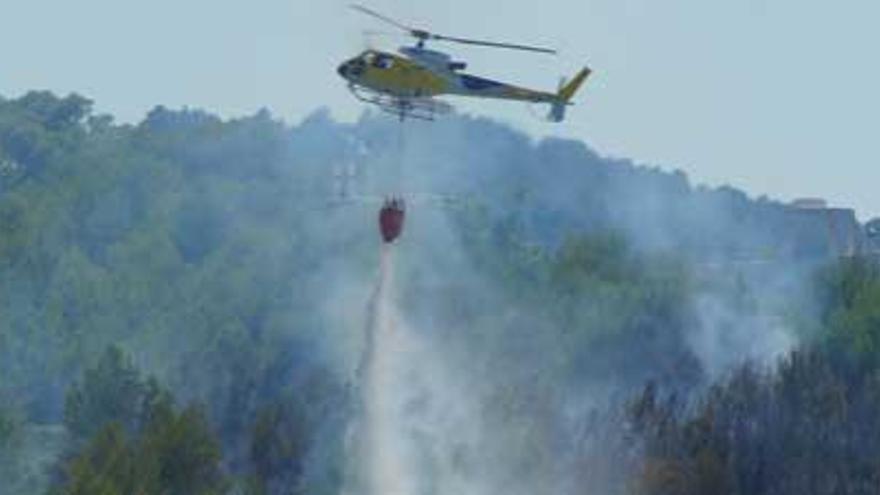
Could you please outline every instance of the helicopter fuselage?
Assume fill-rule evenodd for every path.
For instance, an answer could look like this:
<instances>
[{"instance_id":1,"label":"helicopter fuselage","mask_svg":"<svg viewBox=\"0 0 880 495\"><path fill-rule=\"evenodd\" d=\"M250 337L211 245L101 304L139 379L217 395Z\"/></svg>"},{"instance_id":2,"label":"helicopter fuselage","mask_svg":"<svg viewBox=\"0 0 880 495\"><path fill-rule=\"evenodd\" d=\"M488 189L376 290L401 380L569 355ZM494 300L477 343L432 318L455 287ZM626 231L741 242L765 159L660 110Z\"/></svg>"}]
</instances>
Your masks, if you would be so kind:
<instances>
[{"instance_id":1,"label":"helicopter fuselage","mask_svg":"<svg viewBox=\"0 0 880 495\"><path fill-rule=\"evenodd\" d=\"M419 48L404 47L400 51L408 56L373 50L368 50L339 66L338 73L352 85L368 89L394 98L405 99L430 98L443 95L453 95L492 98L541 103L553 103L559 101L559 95L552 93L532 90L464 73L459 71L464 67L463 63L452 61L449 56L441 52Z\"/></svg>"}]
</instances>

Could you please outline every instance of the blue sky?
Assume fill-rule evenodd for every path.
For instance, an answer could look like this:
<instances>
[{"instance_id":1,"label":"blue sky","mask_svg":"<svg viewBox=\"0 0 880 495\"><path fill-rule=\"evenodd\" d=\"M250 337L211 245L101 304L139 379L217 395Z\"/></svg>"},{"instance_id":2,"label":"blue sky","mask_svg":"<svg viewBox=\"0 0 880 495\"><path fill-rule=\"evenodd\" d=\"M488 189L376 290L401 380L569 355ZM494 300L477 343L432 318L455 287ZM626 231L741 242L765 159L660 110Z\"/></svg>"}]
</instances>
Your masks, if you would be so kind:
<instances>
[{"instance_id":1,"label":"blue sky","mask_svg":"<svg viewBox=\"0 0 880 495\"><path fill-rule=\"evenodd\" d=\"M862 219L880 215L880 165L875 148L880 138L880 66L878 62L880 2L874 0L559 0L488 2L469 0L363 0L366 5L406 21L448 34L551 45L563 51L558 58L449 45L447 50L468 61L473 72L539 88L554 89L559 79L588 61L596 72L562 126L541 122L522 104L456 101L461 110L506 121L535 136L560 135L583 140L604 154L687 172L696 183L731 184L756 195L765 194L785 200L805 196L825 197L834 205L856 207ZM225 116L249 114L264 106L294 124L320 106L328 106L340 119L354 119L364 107L352 99L334 71L339 62L365 47L362 29L384 29L380 24L346 9L347 1L257 0L153 0L149 2L121 0L27 0L4 0L0 37L0 93L10 98L30 89L50 89L60 93L75 91L95 99L99 111L112 113L124 121L137 121L154 105L201 107ZM373 39L378 47L394 48L398 39Z\"/></svg>"}]
</instances>

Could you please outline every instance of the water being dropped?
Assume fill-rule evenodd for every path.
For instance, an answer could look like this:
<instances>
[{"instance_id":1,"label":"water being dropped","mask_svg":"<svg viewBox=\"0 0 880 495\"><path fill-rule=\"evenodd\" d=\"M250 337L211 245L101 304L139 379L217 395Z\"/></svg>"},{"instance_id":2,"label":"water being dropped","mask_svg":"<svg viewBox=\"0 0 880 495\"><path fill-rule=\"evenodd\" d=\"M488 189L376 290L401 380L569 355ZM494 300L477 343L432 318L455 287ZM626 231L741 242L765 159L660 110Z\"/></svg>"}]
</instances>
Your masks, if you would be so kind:
<instances>
[{"instance_id":1,"label":"water being dropped","mask_svg":"<svg viewBox=\"0 0 880 495\"><path fill-rule=\"evenodd\" d=\"M348 435L346 480L342 495L421 495L453 493L457 495L476 493L474 480L468 477L467 460L478 436L475 417L466 413L468 401L452 383L441 362L415 331L406 326L395 304L393 246L385 244L382 251L379 278L369 302L365 327L365 344L357 374L359 411Z\"/></svg>"}]
</instances>

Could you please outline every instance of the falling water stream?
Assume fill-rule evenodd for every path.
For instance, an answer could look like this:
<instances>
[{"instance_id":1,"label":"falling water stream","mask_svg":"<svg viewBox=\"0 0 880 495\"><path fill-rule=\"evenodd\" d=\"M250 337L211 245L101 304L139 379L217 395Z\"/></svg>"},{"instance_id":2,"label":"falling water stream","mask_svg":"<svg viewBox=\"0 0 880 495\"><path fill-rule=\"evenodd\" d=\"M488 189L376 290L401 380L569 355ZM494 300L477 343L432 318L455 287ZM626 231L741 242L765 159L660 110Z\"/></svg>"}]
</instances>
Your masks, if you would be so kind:
<instances>
[{"instance_id":1,"label":"falling water stream","mask_svg":"<svg viewBox=\"0 0 880 495\"><path fill-rule=\"evenodd\" d=\"M345 491L350 495L412 495L419 492L410 474L416 471L410 464L415 456L404 416L409 398L406 391L413 389L403 385L409 375L407 369L408 354L411 350L405 334L396 323L393 296L393 245L383 243L378 281L369 303L365 328L365 344L357 376L360 408L357 420L352 426L349 445L350 472Z\"/></svg>"},{"instance_id":2,"label":"falling water stream","mask_svg":"<svg viewBox=\"0 0 880 495\"><path fill-rule=\"evenodd\" d=\"M378 279L368 305L364 330L365 343L356 377L359 411L349 429L347 445L347 471L342 495L462 495L486 493L483 484L485 475L473 471L481 433L480 423L467 387L449 367L438 347L428 343L429 337L407 325L398 308L394 283L394 244L383 244Z\"/></svg>"}]
</instances>

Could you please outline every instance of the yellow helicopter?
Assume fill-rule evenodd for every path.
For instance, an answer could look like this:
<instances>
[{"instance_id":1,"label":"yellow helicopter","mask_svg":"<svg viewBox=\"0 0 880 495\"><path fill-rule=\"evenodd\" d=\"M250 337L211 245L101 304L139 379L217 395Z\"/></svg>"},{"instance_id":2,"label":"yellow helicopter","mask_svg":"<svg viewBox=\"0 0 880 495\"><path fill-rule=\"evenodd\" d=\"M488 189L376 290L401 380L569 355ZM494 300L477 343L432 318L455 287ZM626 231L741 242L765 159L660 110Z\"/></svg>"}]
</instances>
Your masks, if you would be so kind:
<instances>
[{"instance_id":1,"label":"yellow helicopter","mask_svg":"<svg viewBox=\"0 0 880 495\"><path fill-rule=\"evenodd\" d=\"M399 52L404 56L376 50L368 50L340 65L337 71L348 83L349 90L360 100L377 106L381 109L397 116L402 120L409 118L432 120L436 114L449 112L453 107L435 97L445 95L465 96L550 104L550 111L547 117L552 122L564 121L566 107L572 104L571 99L592 71L586 66L568 83L563 80L556 92L537 91L463 73L466 63L453 60L448 54L425 48L427 41L441 41L550 54L556 54L555 50L518 44L484 41L440 35L421 29L415 29L360 5L350 5L352 9L371 16L402 30L417 40L415 46L400 47Z\"/></svg>"}]
</instances>

